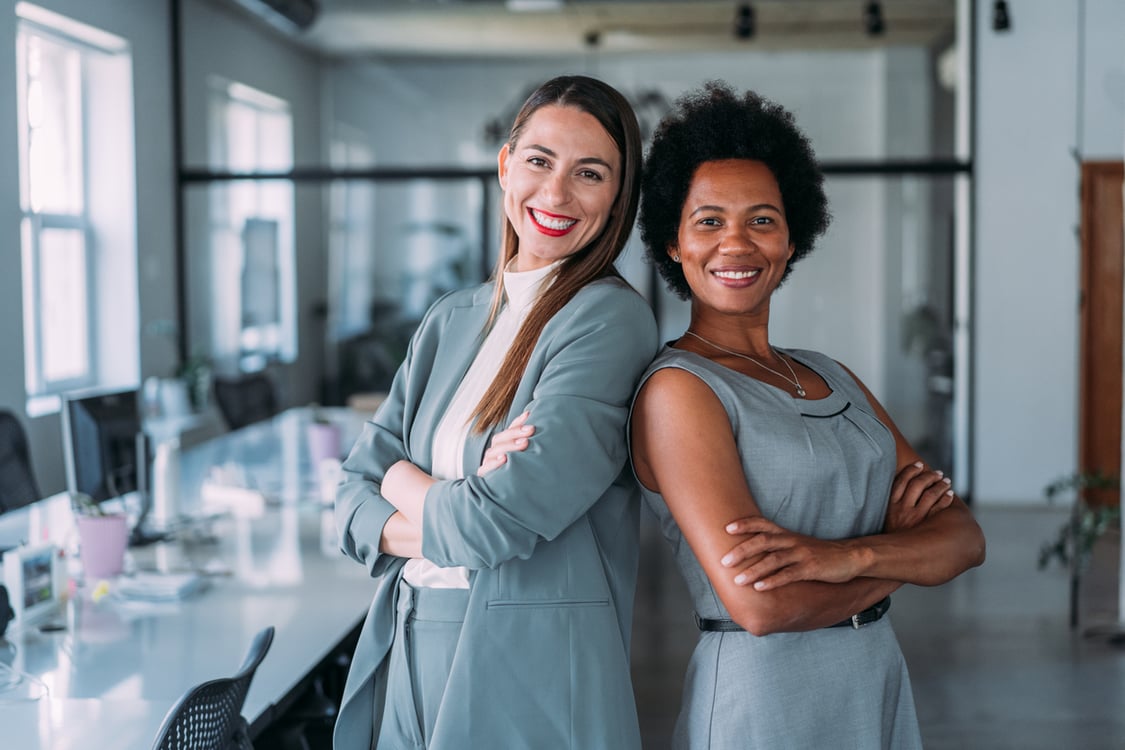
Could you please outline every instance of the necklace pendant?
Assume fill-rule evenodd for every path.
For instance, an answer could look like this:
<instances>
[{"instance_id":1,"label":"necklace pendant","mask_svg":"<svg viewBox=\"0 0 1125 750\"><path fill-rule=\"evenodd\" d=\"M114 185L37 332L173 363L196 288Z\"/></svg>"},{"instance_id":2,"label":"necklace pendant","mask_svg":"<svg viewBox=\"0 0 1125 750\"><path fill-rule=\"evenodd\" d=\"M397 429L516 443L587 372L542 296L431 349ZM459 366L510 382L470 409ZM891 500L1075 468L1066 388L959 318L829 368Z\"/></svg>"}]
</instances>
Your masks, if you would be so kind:
<instances>
[{"instance_id":1,"label":"necklace pendant","mask_svg":"<svg viewBox=\"0 0 1125 750\"><path fill-rule=\"evenodd\" d=\"M806 398L806 392L799 384L796 388L796 393L797 397L802 398Z\"/></svg>"}]
</instances>

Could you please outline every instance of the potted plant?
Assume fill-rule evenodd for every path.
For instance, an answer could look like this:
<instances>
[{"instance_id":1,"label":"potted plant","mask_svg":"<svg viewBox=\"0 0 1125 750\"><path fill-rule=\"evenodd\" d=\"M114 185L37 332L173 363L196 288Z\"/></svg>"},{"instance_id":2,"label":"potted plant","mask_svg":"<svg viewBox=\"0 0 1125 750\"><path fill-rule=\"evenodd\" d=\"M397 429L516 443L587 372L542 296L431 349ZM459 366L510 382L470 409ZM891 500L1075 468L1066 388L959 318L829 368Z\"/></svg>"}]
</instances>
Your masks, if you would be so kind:
<instances>
[{"instance_id":1,"label":"potted plant","mask_svg":"<svg viewBox=\"0 0 1125 750\"><path fill-rule=\"evenodd\" d=\"M1054 559L1066 567L1074 566L1080 573L1087 563L1095 542L1109 529L1120 528L1120 504L1110 505L1104 499L1107 492L1119 489L1119 478L1097 471L1076 473L1059 478L1048 485L1044 490L1047 500L1052 503L1060 494L1074 493L1071 516L1060 527L1055 538L1041 545L1039 557L1039 569L1045 569Z\"/></svg>"},{"instance_id":2,"label":"potted plant","mask_svg":"<svg viewBox=\"0 0 1125 750\"><path fill-rule=\"evenodd\" d=\"M212 367L209 357L197 353L187 358L176 371L176 377L185 383L191 404L195 411L202 411L208 404L210 395Z\"/></svg>"},{"instance_id":3,"label":"potted plant","mask_svg":"<svg viewBox=\"0 0 1125 750\"><path fill-rule=\"evenodd\" d=\"M1047 500L1052 503L1058 496L1071 493L1073 497L1070 516L1059 528L1054 538L1043 543L1040 548L1038 566L1041 571L1056 561L1070 572L1070 626L1077 627L1079 581L1088 564L1095 545L1100 538L1107 534L1120 534L1121 526L1120 503L1112 504L1109 495L1120 488L1119 478L1096 470L1091 472L1078 472L1056 479L1043 490Z\"/></svg>"}]
</instances>

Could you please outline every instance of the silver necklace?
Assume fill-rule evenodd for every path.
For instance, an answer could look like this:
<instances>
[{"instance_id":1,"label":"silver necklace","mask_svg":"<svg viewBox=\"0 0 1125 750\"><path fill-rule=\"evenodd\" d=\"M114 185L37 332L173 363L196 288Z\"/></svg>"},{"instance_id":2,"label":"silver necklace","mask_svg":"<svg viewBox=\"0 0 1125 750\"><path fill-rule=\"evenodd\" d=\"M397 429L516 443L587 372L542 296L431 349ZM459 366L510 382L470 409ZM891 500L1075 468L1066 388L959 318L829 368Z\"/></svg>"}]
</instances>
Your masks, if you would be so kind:
<instances>
[{"instance_id":1,"label":"silver necklace","mask_svg":"<svg viewBox=\"0 0 1125 750\"><path fill-rule=\"evenodd\" d=\"M798 398L806 398L806 391L799 382L793 369L786 359L770 346L771 352L785 364L792 377L787 377L782 373L768 366L751 356L724 347L702 337L690 330L685 330L686 334L690 335L716 349L731 355L748 360L762 368L793 384Z\"/></svg>"}]
</instances>

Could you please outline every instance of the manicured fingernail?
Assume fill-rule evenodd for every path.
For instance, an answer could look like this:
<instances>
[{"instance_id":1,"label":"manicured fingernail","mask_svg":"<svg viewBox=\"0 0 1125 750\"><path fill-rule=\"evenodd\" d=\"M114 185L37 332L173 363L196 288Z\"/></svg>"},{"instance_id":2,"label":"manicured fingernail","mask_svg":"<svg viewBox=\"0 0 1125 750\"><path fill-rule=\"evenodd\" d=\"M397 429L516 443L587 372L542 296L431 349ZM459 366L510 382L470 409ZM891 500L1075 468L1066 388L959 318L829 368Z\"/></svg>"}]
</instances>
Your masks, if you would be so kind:
<instances>
[{"instance_id":1,"label":"manicured fingernail","mask_svg":"<svg viewBox=\"0 0 1125 750\"><path fill-rule=\"evenodd\" d=\"M733 555L728 554L721 559L721 563L726 566L729 566L734 562Z\"/></svg>"},{"instance_id":2,"label":"manicured fingernail","mask_svg":"<svg viewBox=\"0 0 1125 750\"><path fill-rule=\"evenodd\" d=\"M954 495L954 491L951 489L949 490L948 490L944 493L946 496L950 496Z\"/></svg>"},{"instance_id":3,"label":"manicured fingernail","mask_svg":"<svg viewBox=\"0 0 1125 750\"><path fill-rule=\"evenodd\" d=\"M951 478L947 477L943 477L942 481L947 484L951 484Z\"/></svg>"},{"instance_id":4,"label":"manicured fingernail","mask_svg":"<svg viewBox=\"0 0 1125 750\"><path fill-rule=\"evenodd\" d=\"M739 574L734 579L735 583L741 585L747 583L748 579L748 576L744 574Z\"/></svg>"},{"instance_id":5,"label":"manicured fingernail","mask_svg":"<svg viewBox=\"0 0 1125 750\"><path fill-rule=\"evenodd\" d=\"M942 477L944 476L944 472L940 470L937 470L936 473L938 477Z\"/></svg>"},{"instance_id":6,"label":"manicured fingernail","mask_svg":"<svg viewBox=\"0 0 1125 750\"><path fill-rule=\"evenodd\" d=\"M924 463L920 462L915 462L914 461L913 466L917 468L922 468Z\"/></svg>"},{"instance_id":7,"label":"manicured fingernail","mask_svg":"<svg viewBox=\"0 0 1125 750\"><path fill-rule=\"evenodd\" d=\"M526 434L531 432L533 428L530 426L525 425L520 428L521 432Z\"/></svg>"},{"instance_id":8,"label":"manicured fingernail","mask_svg":"<svg viewBox=\"0 0 1125 750\"><path fill-rule=\"evenodd\" d=\"M518 438L514 441L517 446L527 445L527 439L525 438L519 437L521 438Z\"/></svg>"},{"instance_id":9,"label":"manicured fingernail","mask_svg":"<svg viewBox=\"0 0 1125 750\"><path fill-rule=\"evenodd\" d=\"M726 526L726 530L731 533L732 533L736 532L738 527L736 523L731 523Z\"/></svg>"},{"instance_id":10,"label":"manicured fingernail","mask_svg":"<svg viewBox=\"0 0 1125 750\"><path fill-rule=\"evenodd\" d=\"M754 584L754 588L757 590L763 590L767 588L765 583L761 581L759 581Z\"/></svg>"}]
</instances>

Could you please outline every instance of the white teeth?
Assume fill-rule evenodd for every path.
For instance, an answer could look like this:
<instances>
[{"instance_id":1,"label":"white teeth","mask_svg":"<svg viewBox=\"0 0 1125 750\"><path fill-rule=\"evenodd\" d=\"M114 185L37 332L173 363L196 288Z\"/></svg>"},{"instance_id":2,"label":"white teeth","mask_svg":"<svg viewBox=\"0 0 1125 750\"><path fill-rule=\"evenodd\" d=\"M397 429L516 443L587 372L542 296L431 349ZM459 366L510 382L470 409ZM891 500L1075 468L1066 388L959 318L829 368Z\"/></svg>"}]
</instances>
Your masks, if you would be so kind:
<instances>
[{"instance_id":1,"label":"white teeth","mask_svg":"<svg viewBox=\"0 0 1125 750\"><path fill-rule=\"evenodd\" d=\"M574 225L578 221L575 219L564 219L551 217L532 209L532 215L536 222L548 228L555 230L564 230Z\"/></svg>"},{"instance_id":2,"label":"white teeth","mask_svg":"<svg viewBox=\"0 0 1125 750\"><path fill-rule=\"evenodd\" d=\"M755 277L761 271L757 270L750 271L720 271L714 272L714 275L726 279L737 280L751 278Z\"/></svg>"}]
</instances>

